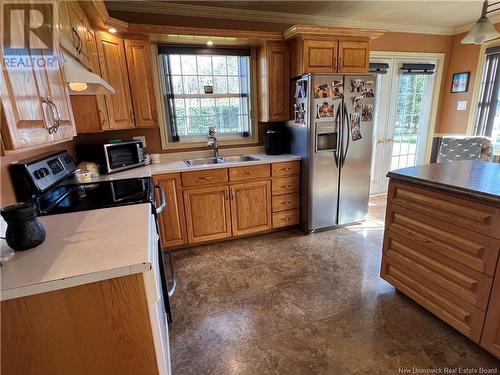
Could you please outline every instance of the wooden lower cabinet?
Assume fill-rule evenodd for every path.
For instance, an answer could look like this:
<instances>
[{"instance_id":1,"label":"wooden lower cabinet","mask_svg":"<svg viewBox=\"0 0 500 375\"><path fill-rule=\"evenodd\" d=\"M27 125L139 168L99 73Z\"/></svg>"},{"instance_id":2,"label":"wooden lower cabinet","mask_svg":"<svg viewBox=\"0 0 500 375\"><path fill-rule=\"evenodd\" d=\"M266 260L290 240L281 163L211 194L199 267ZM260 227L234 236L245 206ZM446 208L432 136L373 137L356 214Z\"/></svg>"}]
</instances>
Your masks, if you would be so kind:
<instances>
[{"instance_id":1,"label":"wooden lower cabinet","mask_svg":"<svg viewBox=\"0 0 500 375\"><path fill-rule=\"evenodd\" d=\"M271 185L269 180L266 181L252 182L240 184L230 186L231 201L232 231L235 236L248 234L265 231L271 229Z\"/></svg>"},{"instance_id":2,"label":"wooden lower cabinet","mask_svg":"<svg viewBox=\"0 0 500 375\"><path fill-rule=\"evenodd\" d=\"M159 176L154 178L154 182L162 188L165 194L166 205L159 217L160 232L162 247L169 247L182 245L187 243L187 237L185 220L184 204L181 187L181 178L179 173L169 174ZM157 201L161 200L157 191Z\"/></svg>"},{"instance_id":3,"label":"wooden lower cabinet","mask_svg":"<svg viewBox=\"0 0 500 375\"><path fill-rule=\"evenodd\" d=\"M496 270L496 274L494 284L492 290L491 289L490 302L488 308L482 336L480 344L483 347L498 358L500 358L500 258Z\"/></svg>"},{"instance_id":4,"label":"wooden lower cabinet","mask_svg":"<svg viewBox=\"0 0 500 375\"><path fill-rule=\"evenodd\" d=\"M229 186L212 186L201 188L187 189L183 191L186 216L186 222L188 239L189 243L196 243L227 238L232 235L229 195Z\"/></svg>"}]
</instances>

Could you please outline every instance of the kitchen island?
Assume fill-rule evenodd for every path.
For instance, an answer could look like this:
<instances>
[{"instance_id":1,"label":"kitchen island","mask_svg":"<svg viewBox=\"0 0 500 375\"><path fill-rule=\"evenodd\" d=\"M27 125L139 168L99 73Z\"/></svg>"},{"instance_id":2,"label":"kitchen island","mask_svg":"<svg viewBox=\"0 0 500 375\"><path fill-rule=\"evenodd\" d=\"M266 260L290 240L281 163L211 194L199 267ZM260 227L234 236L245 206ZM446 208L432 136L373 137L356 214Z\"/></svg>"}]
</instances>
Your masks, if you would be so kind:
<instances>
[{"instance_id":1,"label":"kitchen island","mask_svg":"<svg viewBox=\"0 0 500 375\"><path fill-rule=\"evenodd\" d=\"M387 205L381 273L381 277L405 294L500 359L500 266L499 262L500 240L500 164L475 161L458 161L412 167L393 171L387 175L390 179Z\"/></svg>"}]
</instances>

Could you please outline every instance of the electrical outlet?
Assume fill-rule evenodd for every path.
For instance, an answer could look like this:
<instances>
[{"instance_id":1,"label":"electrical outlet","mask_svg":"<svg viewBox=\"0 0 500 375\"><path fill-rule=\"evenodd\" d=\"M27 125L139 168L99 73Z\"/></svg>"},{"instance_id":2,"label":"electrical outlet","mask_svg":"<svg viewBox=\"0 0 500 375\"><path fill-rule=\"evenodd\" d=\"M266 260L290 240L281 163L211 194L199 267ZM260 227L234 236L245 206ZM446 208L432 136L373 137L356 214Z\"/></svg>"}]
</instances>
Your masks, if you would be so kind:
<instances>
[{"instance_id":1,"label":"electrical outlet","mask_svg":"<svg viewBox=\"0 0 500 375\"><path fill-rule=\"evenodd\" d=\"M134 136L133 139L134 140L142 141L144 149L145 148L147 147L146 142L145 136Z\"/></svg>"},{"instance_id":2,"label":"electrical outlet","mask_svg":"<svg viewBox=\"0 0 500 375\"><path fill-rule=\"evenodd\" d=\"M457 110L460 111L465 111L467 107L467 101L458 101L457 104Z\"/></svg>"}]
</instances>

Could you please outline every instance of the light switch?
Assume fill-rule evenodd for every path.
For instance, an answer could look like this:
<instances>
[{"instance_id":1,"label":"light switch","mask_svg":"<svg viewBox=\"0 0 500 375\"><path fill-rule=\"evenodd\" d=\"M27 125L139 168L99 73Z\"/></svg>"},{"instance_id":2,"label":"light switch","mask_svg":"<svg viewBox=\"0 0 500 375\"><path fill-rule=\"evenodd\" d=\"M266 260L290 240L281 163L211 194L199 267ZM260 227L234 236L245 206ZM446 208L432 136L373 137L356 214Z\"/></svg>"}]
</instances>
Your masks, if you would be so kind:
<instances>
[{"instance_id":1,"label":"light switch","mask_svg":"<svg viewBox=\"0 0 500 375\"><path fill-rule=\"evenodd\" d=\"M457 104L457 110L460 111L465 111L467 107L467 101L458 101Z\"/></svg>"}]
</instances>

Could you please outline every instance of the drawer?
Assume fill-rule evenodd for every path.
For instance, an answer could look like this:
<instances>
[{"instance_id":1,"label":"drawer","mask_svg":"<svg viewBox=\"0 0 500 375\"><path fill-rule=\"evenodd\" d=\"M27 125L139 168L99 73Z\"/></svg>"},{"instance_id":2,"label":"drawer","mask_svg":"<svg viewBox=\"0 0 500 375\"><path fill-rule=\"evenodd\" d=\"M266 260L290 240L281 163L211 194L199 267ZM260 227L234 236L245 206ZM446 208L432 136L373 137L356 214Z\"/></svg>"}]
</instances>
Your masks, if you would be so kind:
<instances>
[{"instance_id":1,"label":"drawer","mask_svg":"<svg viewBox=\"0 0 500 375\"><path fill-rule=\"evenodd\" d=\"M272 171L272 177L279 177L299 174L300 170L300 161L291 161L289 162L273 163L271 167Z\"/></svg>"},{"instance_id":2,"label":"drawer","mask_svg":"<svg viewBox=\"0 0 500 375\"><path fill-rule=\"evenodd\" d=\"M287 194L275 196L272 197L272 212L276 212L294 209L298 209L300 204L299 194L294 193L292 194Z\"/></svg>"},{"instance_id":3,"label":"drawer","mask_svg":"<svg viewBox=\"0 0 500 375\"><path fill-rule=\"evenodd\" d=\"M419 273L392 257L384 255L382 260L381 277L412 299L452 326L466 336L470 338L477 343L479 342L485 317L485 312L466 302L449 294L442 289L436 288L421 277Z\"/></svg>"},{"instance_id":4,"label":"drawer","mask_svg":"<svg viewBox=\"0 0 500 375\"><path fill-rule=\"evenodd\" d=\"M293 177L288 177L276 179L272 181L272 195L279 195L284 194L295 193L299 192L300 187L300 183L299 176L291 176Z\"/></svg>"},{"instance_id":5,"label":"drawer","mask_svg":"<svg viewBox=\"0 0 500 375\"><path fill-rule=\"evenodd\" d=\"M189 172L185 172L181 174L182 183L183 187L201 186L210 184L225 183L228 181L228 176L227 167L222 169L216 169L204 170Z\"/></svg>"},{"instance_id":6,"label":"drawer","mask_svg":"<svg viewBox=\"0 0 500 375\"><path fill-rule=\"evenodd\" d=\"M415 246L424 247L433 251L451 260L462 264L479 272L484 273L490 276L494 274L500 246L500 240L495 239L442 221L433 217L410 210L395 204L389 204L387 209L386 226L391 232L405 237L414 242Z\"/></svg>"},{"instance_id":7,"label":"drawer","mask_svg":"<svg viewBox=\"0 0 500 375\"><path fill-rule=\"evenodd\" d=\"M460 263L450 259L403 236L387 231L384 238L383 254L412 270L418 277L421 282L427 284L432 290L441 290L467 302L481 310L485 311L487 306L493 279L487 275L474 270Z\"/></svg>"},{"instance_id":8,"label":"drawer","mask_svg":"<svg viewBox=\"0 0 500 375\"><path fill-rule=\"evenodd\" d=\"M300 216L298 208L297 210L293 210L285 211L274 213L272 218L273 228L277 228L300 224L299 223L299 220Z\"/></svg>"},{"instance_id":9,"label":"drawer","mask_svg":"<svg viewBox=\"0 0 500 375\"><path fill-rule=\"evenodd\" d=\"M391 182L388 197L388 202L399 205L406 208L414 209L440 220L493 237L500 239L500 209L496 208L492 206L464 199L448 194L444 194L431 189L416 187L397 182Z\"/></svg>"},{"instance_id":10,"label":"drawer","mask_svg":"<svg viewBox=\"0 0 500 375\"><path fill-rule=\"evenodd\" d=\"M229 168L229 181L241 181L258 179L265 178L270 178L270 166L268 163L263 165L255 165L251 166L237 167Z\"/></svg>"}]
</instances>

